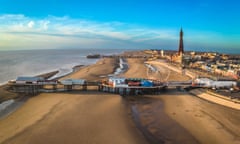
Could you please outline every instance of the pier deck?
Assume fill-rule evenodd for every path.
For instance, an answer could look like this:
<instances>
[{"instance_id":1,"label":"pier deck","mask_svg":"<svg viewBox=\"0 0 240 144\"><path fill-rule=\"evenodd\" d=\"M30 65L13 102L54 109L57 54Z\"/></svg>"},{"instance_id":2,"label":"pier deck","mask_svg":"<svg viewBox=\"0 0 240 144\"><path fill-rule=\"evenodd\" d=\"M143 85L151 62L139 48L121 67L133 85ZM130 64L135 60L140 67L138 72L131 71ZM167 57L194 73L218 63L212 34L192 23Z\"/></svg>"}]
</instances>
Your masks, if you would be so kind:
<instances>
[{"instance_id":1,"label":"pier deck","mask_svg":"<svg viewBox=\"0 0 240 144\"><path fill-rule=\"evenodd\" d=\"M157 94L163 89L167 87L168 86L163 84L159 86L146 87L140 86L120 86L112 87L114 86L104 84L99 81L87 81L83 84L66 84L56 83L48 82L50 83L45 82L33 84L25 84L11 83L7 84L11 86L13 91L17 93L23 93L31 95L35 95L42 92L57 92L76 91L87 91L96 90L104 92L114 93L122 95L139 95L147 93L148 94Z\"/></svg>"}]
</instances>

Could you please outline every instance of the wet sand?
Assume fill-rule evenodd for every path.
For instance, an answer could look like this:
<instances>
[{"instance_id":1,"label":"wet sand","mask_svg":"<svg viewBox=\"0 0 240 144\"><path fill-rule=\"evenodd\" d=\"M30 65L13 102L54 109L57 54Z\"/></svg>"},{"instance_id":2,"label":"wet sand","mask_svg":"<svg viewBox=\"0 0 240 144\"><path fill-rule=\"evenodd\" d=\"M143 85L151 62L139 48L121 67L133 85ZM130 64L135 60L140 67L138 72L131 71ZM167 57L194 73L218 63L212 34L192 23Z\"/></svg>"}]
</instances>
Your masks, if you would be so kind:
<instances>
[{"instance_id":1,"label":"wet sand","mask_svg":"<svg viewBox=\"0 0 240 144\"><path fill-rule=\"evenodd\" d=\"M62 94L42 94L29 100L26 104L13 114L6 119L0 122L0 127L1 131L0 138L0 143L7 144L38 144L49 143L54 144L69 143L74 144L85 143L94 144L92 143L107 144L111 143L128 144L143 144L147 143L145 139L142 135L136 128L130 118L130 115L128 114L121 97L117 95L93 92L78 93Z\"/></svg>"},{"instance_id":2,"label":"wet sand","mask_svg":"<svg viewBox=\"0 0 240 144\"><path fill-rule=\"evenodd\" d=\"M169 116L183 127L193 135L200 143L209 144L217 143L218 144L224 144L228 143L235 144L240 143L240 131L239 127L240 115L240 111L229 108L206 101L194 96L187 94L189 93L176 92L174 93L170 92L166 95L159 96L164 104L165 111Z\"/></svg>"},{"instance_id":3,"label":"wet sand","mask_svg":"<svg viewBox=\"0 0 240 144\"><path fill-rule=\"evenodd\" d=\"M199 143L197 139L189 132L185 128L180 125L174 120L165 112L165 108L164 103L161 99L155 99L150 96L140 96L138 97L130 97L126 98L129 104L129 107L132 113L135 122L137 127L139 128L150 143L162 144L166 143L185 144L189 143L190 144ZM128 62L130 66L130 70L125 73L124 76L129 77L134 73L134 76L143 76L146 78L148 78L146 66L143 64L144 60L128 59ZM165 68L160 68L162 76L166 77L170 71L169 78L170 80L175 78L178 73L169 70ZM190 78L179 75L177 79L185 80ZM168 96L167 92L164 96ZM162 97L162 94L158 95Z\"/></svg>"},{"instance_id":4,"label":"wet sand","mask_svg":"<svg viewBox=\"0 0 240 144\"><path fill-rule=\"evenodd\" d=\"M225 144L227 143L236 144L240 143L240 133L239 125L240 115L240 111L232 109L219 105L206 101L194 96L190 95L186 92L179 92L175 90L173 90L154 96L145 96L141 98L135 98L131 100L131 107L133 115L137 118L136 122L147 137L152 138L155 143L187 144L186 143L192 144L196 143L211 144Z\"/></svg>"},{"instance_id":5,"label":"wet sand","mask_svg":"<svg viewBox=\"0 0 240 144\"><path fill-rule=\"evenodd\" d=\"M189 132L170 117L164 110L164 104L162 100L161 99L157 99L153 97L147 96L148 97L134 98L129 98L131 109L134 119L135 122L137 126L143 133L148 139L150 143L162 144L166 143L181 144L194 144L198 143L197 139L190 134L192 133Z\"/></svg>"},{"instance_id":6,"label":"wet sand","mask_svg":"<svg viewBox=\"0 0 240 144\"><path fill-rule=\"evenodd\" d=\"M1 103L7 100L14 99L20 97L18 94L11 92L8 91L9 87L6 85L1 85L0 88L0 103Z\"/></svg>"}]
</instances>

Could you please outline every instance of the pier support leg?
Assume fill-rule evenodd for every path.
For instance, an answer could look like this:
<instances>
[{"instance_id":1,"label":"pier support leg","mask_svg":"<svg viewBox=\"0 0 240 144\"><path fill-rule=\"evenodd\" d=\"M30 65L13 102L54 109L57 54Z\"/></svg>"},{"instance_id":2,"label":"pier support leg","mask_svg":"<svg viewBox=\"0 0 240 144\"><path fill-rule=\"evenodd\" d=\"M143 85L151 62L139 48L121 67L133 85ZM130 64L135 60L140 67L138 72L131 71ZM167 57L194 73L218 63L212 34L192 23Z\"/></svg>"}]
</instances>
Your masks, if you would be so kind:
<instances>
[{"instance_id":1,"label":"pier support leg","mask_svg":"<svg viewBox=\"0 0 240 144\"><path fill-rule=\"evenodd\" d=\"M84 84L82 87L82 89L83 91L87 91L87 84Z\"/></svg>"}]
</instances>

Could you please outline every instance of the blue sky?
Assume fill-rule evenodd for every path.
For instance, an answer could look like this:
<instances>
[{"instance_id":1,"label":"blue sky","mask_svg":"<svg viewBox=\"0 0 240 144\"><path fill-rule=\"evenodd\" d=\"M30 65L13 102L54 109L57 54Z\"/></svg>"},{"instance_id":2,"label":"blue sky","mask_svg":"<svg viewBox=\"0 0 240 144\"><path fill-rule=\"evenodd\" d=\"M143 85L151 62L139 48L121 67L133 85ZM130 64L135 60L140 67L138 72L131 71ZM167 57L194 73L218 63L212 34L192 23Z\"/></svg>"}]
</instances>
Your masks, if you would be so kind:
<instances>
[{"instance_id":1,"label":"blue sky","mask_svg":"<svg viewBox=\"0 0 240 144\"><path fill-rule=\"evenodd\" d=\"M0 50L31 49L77 48L123 48L166 49L177 49L178 45L179 33L180 28L183 27L184 33L184 44L186 50L203 50L212 51L235 52L240 53L240 17L239 6L240 2L237 0L191 0L131 0L112 1L104 0L70 0L66 1L62 0L23 0L19 1L13 0L0 0Z\"/></svg>"}]
</instances>

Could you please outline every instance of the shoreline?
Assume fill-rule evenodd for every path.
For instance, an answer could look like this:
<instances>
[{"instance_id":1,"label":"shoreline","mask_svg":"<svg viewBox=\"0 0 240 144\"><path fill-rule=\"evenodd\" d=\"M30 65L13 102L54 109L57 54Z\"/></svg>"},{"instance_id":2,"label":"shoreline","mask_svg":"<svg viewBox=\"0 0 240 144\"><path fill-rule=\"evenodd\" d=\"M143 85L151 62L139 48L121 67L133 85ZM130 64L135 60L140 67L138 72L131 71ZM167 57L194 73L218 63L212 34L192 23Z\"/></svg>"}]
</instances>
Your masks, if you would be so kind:
<instances>
[{"instance_id":1,"label":"shoreline","mask_svg":"<svg viewBox=\"0 0 240 144\"><path fill-rule=\"evenodd\" d=\"M0 110L0 120L5 118L13 113L17 110L23 105L25 104L25 102L30 98L25 96L18 98L14 99L10 99L14 101L12 103L8 105L4 108ZM10 101L9 99L8 101ZM6 100L5 102L7 102Z\"/></svg>"},{"instance_id":2,"label":"shoreline","mask_svg":"<svg viewBox=\"0 0 240 144\"><path fill-rule=\"evenodd\" d=\"M32 97L25 94L21 94L12 92L8 90L5 90L2 88L1 87L6 87L9 85L7 84L3 84L5 85L1 85L0 87L0 92L7 91L5 92L11 93L17 96L13 97L8 97L1 101L0 102L0 106L1 108L1 105L5 102L13 100L11 101L14 101L6 106L2 106L3 107L5 108L1 109L0 110L0 119L2 119L6 117L12 113L13 113L23 105L27 100L31 98ZM52 77L58 73L60 71L51 71L53 72L49 72L38 75L35 76L38 77L43 77L44 79L48 79Z\"/></svg>"},{"instance_id":3,"label":"shoreline","mask_svg":"<svg viewBox=\"0 0 240 144\"><path fill-rule=\"evenodd\" d=\"M113 75L116 70L119 66L119 63L117 59L113 58L101 58L94 64L81 67L79 70L75 71L74 71L63 77L59 78L60 80L63 79L83 79L92 81L96 80L100 80L105 78L109 75Z\"/></svg>"},{"instance_id":4,"label":"shoreline","mask_svg":"<svg viewBox=\"0 0 240 144\"><path fill-rule=\"evenodd\" d=\"M58 74L51 76L53 77L48 78L51 80L58 80L71 74L81 69L82 68L89 66L87 65L77 65L73 67L72 66L72 71L68 73L58 76L55 76Z\"/></svg>"},{"instance_id":5,"label":"shoreline","mask_svg":"<svg viewBox=\"0 0 240 144\"><path fill-rule=\"evenodd\" d=\"M0 105L5 102L11 100L15 101L14 102L8 105L3 109L0 109L0 119L6 117L15 111L23 105L27 100L27 99L32 98L24 94L17 94L20 95L12 99L6 99L3 101L1 101ZM68 76L76 72L82 70L80 69L85 68L91 65L77 65L73 67L71 72L63 75L61 76L55 77L58 73L60 71L54 71L37 75L37 77L43 77L45 79L59 80L60 79ZM116 67L114 72L113 74L109 74L109 76L112 75L117 75L127 70L125 66L121 67L123 65L121 60L120 59L119 66L120 67ZM1 86L7 86L7 84L5 84ZM97 60L100 61L101 61L101 59Z\"/></svg>"},{"instance_id":6,"label":"shoreline","mask_svg":"<svg viewBox=\"0 0 240 144\"><path fill-rule=\"evenodd\" d=\"M10 104L3 109L0 109L0 119L5 117L12 113L22 106L30 97L24 94L17 94L20 95L15 98L11 99L7 99L3 101L1 101L0 105L6 101L11 100L15 101L14 102ZM43 77L45 79L59 80L60 79L69 76L74 73L81 70L83 68L85 68L91 65L77 65L73 67L71 72L61 76L55 77L58 73L60 71L54 71L37 75L37 77ZM127 65L125 61L121 59L119 59L118 67L115 68L114 73L110 74L107 75L110 76L116 76L122 73L127 70L128 67L124 65ZM7 84L5 84L1 86L7 86ZM97 60L100 61L101 61L101 59Z\"/></svg>"}]
</instances>

